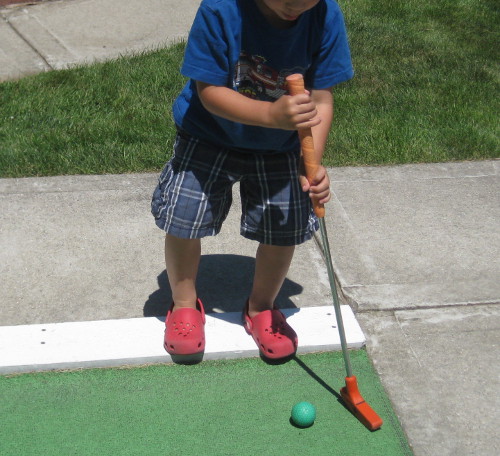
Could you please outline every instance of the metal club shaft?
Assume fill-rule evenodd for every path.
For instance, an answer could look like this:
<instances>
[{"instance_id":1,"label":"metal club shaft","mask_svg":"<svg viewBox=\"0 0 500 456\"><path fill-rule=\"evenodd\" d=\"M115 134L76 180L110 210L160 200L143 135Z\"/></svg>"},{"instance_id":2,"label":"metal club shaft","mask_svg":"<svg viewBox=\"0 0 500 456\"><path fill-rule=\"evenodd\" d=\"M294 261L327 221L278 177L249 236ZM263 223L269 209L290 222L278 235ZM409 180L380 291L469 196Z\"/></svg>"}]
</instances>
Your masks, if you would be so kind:
<instances>
[{"instance_id":1,"label":"metal club shaft","mask_svg":"<svg viewBox=\"0 0 500 456\"><path fill-rule=\"evenodd\" d=\"M347 376L348 377L352 377L352 371L350 357L348 351L343 321L335 280L329 244L324 217L319 218L320 231L322 240L323 252L327 268L329 280L333 301L337 323L341 344L342 350Z\"/></svg>"}]
</instances>

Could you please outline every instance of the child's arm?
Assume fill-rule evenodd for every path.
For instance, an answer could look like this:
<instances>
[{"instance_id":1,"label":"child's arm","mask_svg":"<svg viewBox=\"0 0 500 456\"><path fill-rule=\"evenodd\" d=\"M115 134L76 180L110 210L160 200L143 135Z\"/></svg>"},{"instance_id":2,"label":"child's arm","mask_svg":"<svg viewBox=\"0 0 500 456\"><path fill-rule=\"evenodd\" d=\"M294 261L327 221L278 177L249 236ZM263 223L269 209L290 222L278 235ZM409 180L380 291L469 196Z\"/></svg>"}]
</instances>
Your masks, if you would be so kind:
<instances>
[{"instance_id":1,"label":"child's arm","mask_svg":"<svg viewBox=\"0 0 500 456\"><path fill-rule=\"evenodd\" d=\"M320 164L323 155L333 119L333 94L331 89L326 89L322 90L312 90L311 97L315 105L318 112L318 116L321 120L321 123L311 129L312 130L314 141L315 151L318 155L318 161Z\"/></svg>"},{"instance_id":2,"label":"child's arm","mask_svg":"<svg viewBox=\"0 0 500 456\"><path fill-rule=\"evenodd\" d=\"M249 125L290 130L295 130L301 128L312 128L321 124L322 120L319 116L313 99L309 93L294 96L284 95L274 102L270 102L251 99L227 87L212 85L197 81L198 94L205 108L211 113L232 121Z\"/></svg>"},{"instance_id":3,"label":"child's arm","mask_svg":"<svg viewBox=\"0 0 500 456\"><path fill-rule=\"evenodd\" d=\"M207 110L211 113L232 121L250 125L291 130L297 130L303 128L312 128L315 150L321 161L333 117L333 97L331 89L317 90L294 96L284 95L274 102L269 102L251 99L231 89L221 86L216 86L197 81L197 88L200 99ZM300 180L303 191L310 193L312 199L317 199L322 205L330 200L329 178L325 168L320 166L316 177L311 185L303 175Z\"/></svg>"}]
</instances>

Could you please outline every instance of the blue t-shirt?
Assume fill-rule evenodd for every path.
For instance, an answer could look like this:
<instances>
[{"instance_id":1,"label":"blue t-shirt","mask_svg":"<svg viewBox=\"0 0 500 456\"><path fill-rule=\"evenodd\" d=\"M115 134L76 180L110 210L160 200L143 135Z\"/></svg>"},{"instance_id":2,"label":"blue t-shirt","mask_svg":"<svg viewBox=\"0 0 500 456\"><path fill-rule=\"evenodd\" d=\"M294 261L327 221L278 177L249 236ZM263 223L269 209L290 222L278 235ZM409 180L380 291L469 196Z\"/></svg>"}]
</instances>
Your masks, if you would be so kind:
<instances>
[{"instance_id":1,"label":"blue t-shirt","mask_svg":"<svg viewBox=\"0 0 500 456\"><path fill-rule=\"evenodd\" d=\"M290 151L298 148L297 132L246 125L228 120L212 114L203 107L196 90L196 81L231 88L251 98L268 101L274 101L287 92L285 79L289 74L300 73L304 75L306 87L310 89L326 89L353 77L353 72L343 16L337 3L332 0L322 0L313 8L302 14L293 26L287 29L279 29L270 25L253 0L202 0L190 32L181 71L189 80L173 105L174 120L180 129L204 141L224 147L265 151Z\"/></svg>"}]
</instances>

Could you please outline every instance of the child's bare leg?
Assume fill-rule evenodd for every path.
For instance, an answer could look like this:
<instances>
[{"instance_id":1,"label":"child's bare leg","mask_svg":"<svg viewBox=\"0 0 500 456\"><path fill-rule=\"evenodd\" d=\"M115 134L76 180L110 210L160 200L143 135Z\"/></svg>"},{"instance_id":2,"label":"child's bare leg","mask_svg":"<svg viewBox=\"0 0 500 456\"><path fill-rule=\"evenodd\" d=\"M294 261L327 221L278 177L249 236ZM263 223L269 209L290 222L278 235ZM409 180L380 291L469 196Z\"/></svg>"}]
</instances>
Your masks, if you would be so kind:
<instances>
[{"instance_id":1,"label":"child's bare leg","mask_svg":"<svg viewBox=\"0 0 500 456\"><path fill-rule=\"evenodd\" d=\"M260 312L266 310L272 310L275 299L286 277L294 252L294 246L277 246L260 244L257 250L256 259L255 273L252 291L249 300L249 307L248 314L251 319Z\"/></svg>"},{"instance_id":2,"label":"child's bare leg","mask_svg":"<svg viewBox=\"0 0 500 456\"><path fill-rule=\"evenodd\" d=\"M184 239L172 236L167 234L165 240L165 257L167 274L171 289L175 308L185 307L196 308L197 293L196 290L196 280L201 254L201 243L200 239Z\"/></svg>"}]
</instances>

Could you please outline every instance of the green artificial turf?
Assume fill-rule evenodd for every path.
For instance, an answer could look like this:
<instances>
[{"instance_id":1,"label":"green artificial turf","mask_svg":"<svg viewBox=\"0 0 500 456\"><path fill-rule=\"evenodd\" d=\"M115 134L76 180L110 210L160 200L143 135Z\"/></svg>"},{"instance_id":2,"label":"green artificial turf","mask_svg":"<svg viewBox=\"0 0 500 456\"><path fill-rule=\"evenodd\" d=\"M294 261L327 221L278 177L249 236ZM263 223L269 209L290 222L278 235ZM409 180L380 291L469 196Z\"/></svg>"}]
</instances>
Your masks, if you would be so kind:
<instances>
[{"instance_id":1,"label":"green artificial turf","mask_svg":"<svg viewBox=\"0 0 500 456\"><path fill-rule=\"evenodd\" d=\"M339 402L338 395L345 374L341 352L304 355L281 365L268 365L260 359L203 362L197 365L159 365L126 369L97 369L67 372L36 373L0 378L0 411L2 419L0 430L0 452L3 456L112 455L250 455L282 456L287 455L398 456L412 454L392 407L364 350L350 352L362 395L384 420L383 428L374 432L369 431ZM317 419L312 427L304 429L294 427L289 420L292 406L298 401L309 401L317 407Z\"/></svg>"}]
</instances>

